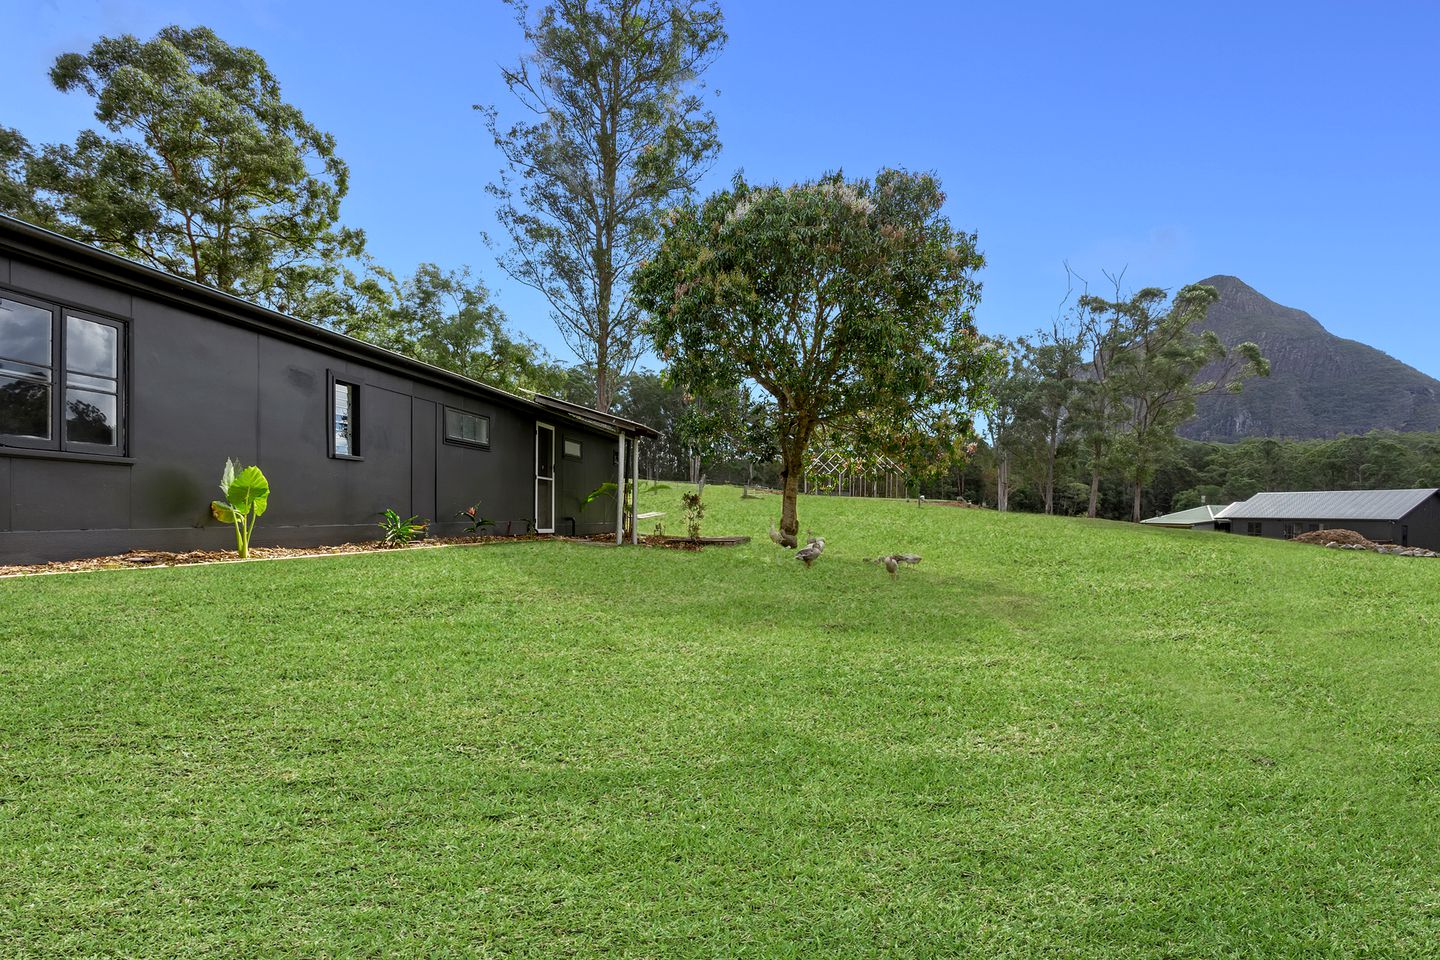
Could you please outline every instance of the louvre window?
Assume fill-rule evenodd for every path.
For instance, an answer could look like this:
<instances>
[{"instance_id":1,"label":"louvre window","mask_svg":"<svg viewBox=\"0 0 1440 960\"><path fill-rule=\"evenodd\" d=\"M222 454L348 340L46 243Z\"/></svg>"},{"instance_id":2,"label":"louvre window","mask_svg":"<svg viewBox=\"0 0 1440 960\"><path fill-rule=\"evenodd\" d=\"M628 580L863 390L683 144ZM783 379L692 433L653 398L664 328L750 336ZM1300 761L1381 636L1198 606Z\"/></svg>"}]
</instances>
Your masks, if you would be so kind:
<instances>
[{"instance_id":1,"label":"louvre window","mask_svg":"<svg viewBox=\"0 0 1440 960\"><path fill-rule=\"evenodd\" d=\"M361 454L359 440L360 415L359 388L356 384L332 378L331 405L332 435L331 456L338 458L358 459Z\"/></svg>"}]
</instances>

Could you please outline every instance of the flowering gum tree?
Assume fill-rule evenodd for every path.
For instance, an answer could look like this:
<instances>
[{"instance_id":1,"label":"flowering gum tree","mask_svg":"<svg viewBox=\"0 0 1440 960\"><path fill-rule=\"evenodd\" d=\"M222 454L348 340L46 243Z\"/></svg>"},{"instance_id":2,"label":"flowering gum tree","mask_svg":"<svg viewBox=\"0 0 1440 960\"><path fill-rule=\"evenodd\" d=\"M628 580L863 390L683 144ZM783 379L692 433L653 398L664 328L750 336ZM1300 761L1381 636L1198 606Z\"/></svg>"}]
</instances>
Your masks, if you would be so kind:
<instances>
[{"instance_id":1,"label":"flowering gum tree","mask_svg":"<svg viewBox=\"0 0 1440 960\"><path fill-rule=\"evenodd\" d=\"M658 254L638 271L634 288L638 303L648 316L647 329L675 381L700 394L754 383L772 398L783 483L781 534L793 546L798 534L797 493L807 447L820 428L843 430L886 451L910 443L944 423L955 439L972 436L974 416L986 403L985 372L994 361L991 346L976 331L972 315L981 291L974 272L984 264L973 234L956 230L942 212L945 197L935 176L887 169L871 180L847 180L840 172L788 187L750 185L738 174L729 189L671 213Z\"/></svg>"}]
</instances>

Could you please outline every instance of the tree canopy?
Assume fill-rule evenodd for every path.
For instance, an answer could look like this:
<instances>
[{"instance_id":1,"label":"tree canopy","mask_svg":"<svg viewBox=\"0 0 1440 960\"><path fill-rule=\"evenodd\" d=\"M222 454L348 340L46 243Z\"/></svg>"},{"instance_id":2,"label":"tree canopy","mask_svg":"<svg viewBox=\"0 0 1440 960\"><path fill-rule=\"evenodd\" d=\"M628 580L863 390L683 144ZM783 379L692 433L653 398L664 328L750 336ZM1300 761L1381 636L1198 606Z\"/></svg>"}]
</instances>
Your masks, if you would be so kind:
<instances>
[{"instance_id":1,"label":"tree canopy","mask_svg":"<svg viewBox=\"0 0 1440 960\"><path fill-rule=\"evenodd\" d=\"M984 262L974 235L955 229L943 213L944 193L933 175L883 169L873 180L849 180L837 173L788 187L751 185L737 175L730 188L671 213L660 250L636 275L635 296L649 316L648 330L675 380L700 394L732 390L750 381L772 400L784 491L781 532L793 541L798 531L796 496L806 448L818 429L833 426L881 448L901 448L931 431L930 421L942 415L955 435L972 434L974 414L986 404L985 372L995 361L991 344L976 331L972 313L981 289L973 274Z\"/></svg>"},{"instance_id":2,"label":"tree canopy","mask_svg":"<svg viewBox=\"0 0 1440 960\"><path fill-rule=\"evenodd\" d=\"M656 247L661 211L689 195L719 149L715 120L698 95L698 79L726 43L719 7L699 0L558 0L543 7L533 20L523 0L506 0L514 9L531 51L517 66L502 71L504 83L530 118L502 128L497 110L485 106L491 135L510 167L488 190L497 200L497 217L511 244L499 261L511 277L543 293L565 343L595 371L595 406L608 411L615 382L640 355L639 314L628 290L633 271Z\"/></svg>"},{"instance_id":3,"label":"tree canopy","mask_svg":"<svg viewBox=\"0 0 1440 960\"><path fill-rule=\"evenodd\" d=\"M363 249L363 234L339 225L339 208L348 186L348 169L336 154L334 138L313 126L282 96L279 84L258 52L227 44L209 29L168 26L145 42L131 35L101 38L85 53L65 53L56 59L49 76L58 90L91 96L102 129L81 131L73 144L49 145L27 160L29 198L53 214L53 225L78 238L170 272L308 319L317 319L316 296L331 289L339 276L339 261Z\"/></svg>"}]
</instances>

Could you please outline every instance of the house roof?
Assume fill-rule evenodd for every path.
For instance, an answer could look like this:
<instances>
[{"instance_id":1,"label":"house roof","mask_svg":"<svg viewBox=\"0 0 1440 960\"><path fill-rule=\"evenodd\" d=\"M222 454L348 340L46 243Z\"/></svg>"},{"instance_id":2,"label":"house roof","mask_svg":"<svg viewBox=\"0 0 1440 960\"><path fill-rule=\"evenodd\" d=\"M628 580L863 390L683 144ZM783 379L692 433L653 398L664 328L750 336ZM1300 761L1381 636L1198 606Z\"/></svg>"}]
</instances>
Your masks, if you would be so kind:
<instances>
[{"instance_id":1,"label":"house roof","mask_svg":"<svg viewBox=\"0 0 1440 960\"><path fill-rule=\"evenodd\" d=\"M1142 523L1163 526L1189 526L1197 524L1213 522L1225 507L1218 505L1202 505L1193 508L1142 520Z\"/></svg>"},{"instance_id":2,"label":"house roof","mask_svg":"<svg viewBox=\"0 0 1440 960\"><path fill-rule=\"evenodd\" d=\"M41 261L48 265L104 283L118 284L154 299L204 311L245 327L259 328L288 339L318 345L334 353L375 364L413 378L537 411L546 410L590 427L660 436L652 427L558 400L564 408L524 397L367 342L270 309L219 290L100 249L27 222L0 213L0 254L8 253Z\"/></svg>"},{"instance_id":3,"label":"house roof","mask_svg":"<svg viewBox=\"0 0 1440 960\"><path fill-rule=\"evenodd\" d=\"M536 393L533 401L540 406L589 421L602 427L656 438L660 437L660 433L647 425L621 417L582 406L548 395Z\"/></svg>"},{"instance_id":4,"label":"house roof","mask_svg":"<svg viewBox=\"0 0 1440 960\"><path fill-rule=\"evenodd\" d=\"M1302 519L1325 520L1397 520L1407 515L1431 497L1440 492L1436 487L1404 490L1278 492L1259 493L1247 501L1230 505L1220 515L1220 519Z\"/></svg>"}]
</instances>

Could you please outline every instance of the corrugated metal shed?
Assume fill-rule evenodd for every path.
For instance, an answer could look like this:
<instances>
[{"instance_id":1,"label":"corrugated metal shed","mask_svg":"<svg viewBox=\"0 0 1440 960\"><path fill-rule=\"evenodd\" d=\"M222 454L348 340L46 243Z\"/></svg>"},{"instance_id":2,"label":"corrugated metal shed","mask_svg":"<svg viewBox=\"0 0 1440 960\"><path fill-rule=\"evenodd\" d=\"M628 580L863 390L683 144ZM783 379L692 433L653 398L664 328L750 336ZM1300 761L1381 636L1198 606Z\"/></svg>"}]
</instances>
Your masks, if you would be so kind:
<instances>
[{"instance_id":1,"label":"corrugated metal shed","mask_svg":"<svg viewBox=\"0 0 1440 960\"><path fill-rule=\"evenodd\" d=\"M1340 520L1364 520L1391 521L1401 519L1438 492L1437 488L1402 490L1279 492L1258 493L1249 500L1231 505L1219 514L1219 519Z\"/></svg>"},{"instance_id":2,"label":"corrugated metal shed","mask_svg":"<svg viewBox=\"0 0 1440 960\"><path fill-rule=\"evenodd\" d=\"M1212 522L1226 508L1218 505L1204 505L1197 507L1143 520L1141 523L1164 526L1189 526Z\"/></svg>"}]
</instances>

